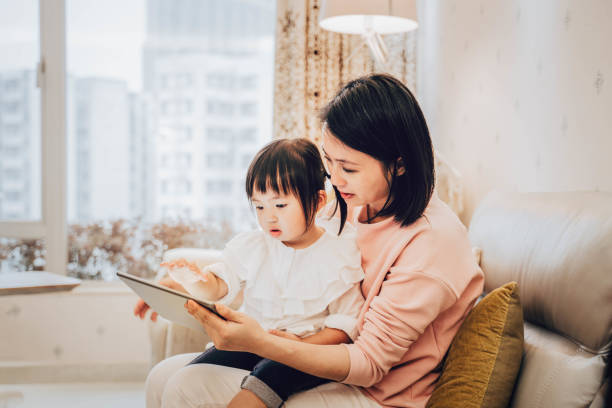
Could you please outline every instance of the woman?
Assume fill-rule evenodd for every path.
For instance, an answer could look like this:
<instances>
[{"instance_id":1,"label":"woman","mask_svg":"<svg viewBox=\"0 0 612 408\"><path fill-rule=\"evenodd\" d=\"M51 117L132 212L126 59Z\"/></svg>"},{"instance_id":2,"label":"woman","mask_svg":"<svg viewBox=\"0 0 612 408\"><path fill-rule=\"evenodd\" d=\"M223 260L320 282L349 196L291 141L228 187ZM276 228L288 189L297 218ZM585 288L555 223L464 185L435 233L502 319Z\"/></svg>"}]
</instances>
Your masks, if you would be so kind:
<instances>
[{"instance_id":1,"label":"woman","mask_svg":"<svg viewBox=\"0 0 612 408\"><path fill-rule=\"evenodd\" d=\"M358 336L353 344L329 345L314 345L265 332L254 320L245 315L222 306L217 309L227 320L220 319L191 301L185 306L204 326L218 349L250 352L292 367L309 374L336 381L295 395L286 402L287 407L327 406L342 407L424 407L435 385L443 358L455 334L483 288L483 274L475 263L465 229L455 215L434 194L434 165L432 144L423 115L413 95L400 81L388 75L373 74L352 81L343 87L322 111L324 157L334 188L338 189L349 210L349 221L356 225L365 276L361 289L366 300L358 319ZM236 392L245 371L205 365L184 367L194 355L174 356L156 366L147 379L147 406L225 406ZM263 405L250 391L242 390L238 395L245 405ZM240 407L240 399L232 400Z\"/></svg>"}]
</instances>

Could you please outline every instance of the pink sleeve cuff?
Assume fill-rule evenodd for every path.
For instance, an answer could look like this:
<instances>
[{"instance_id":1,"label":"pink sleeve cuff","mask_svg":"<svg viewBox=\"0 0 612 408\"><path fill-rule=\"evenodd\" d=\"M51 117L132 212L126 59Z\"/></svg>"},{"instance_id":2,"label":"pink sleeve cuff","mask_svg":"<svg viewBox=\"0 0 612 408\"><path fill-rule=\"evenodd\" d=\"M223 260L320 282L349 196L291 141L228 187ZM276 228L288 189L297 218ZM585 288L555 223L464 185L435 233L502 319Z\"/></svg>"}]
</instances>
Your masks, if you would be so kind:
<instances>
[{"instance_id":1,"label":"pink sleeve cuff","mask_svg":"<svg viewBox=\"0 0 612 408\"><path fill-rule=\"evenodd\" d=\"M347 350L349 354L350 368L347 377L341 381L342 383L362 386L368 384L370 379L364 377L363 373L369 372L365 366L367 359L364 354L356 344L342 344Z\"/></svg>"}]
</instances>

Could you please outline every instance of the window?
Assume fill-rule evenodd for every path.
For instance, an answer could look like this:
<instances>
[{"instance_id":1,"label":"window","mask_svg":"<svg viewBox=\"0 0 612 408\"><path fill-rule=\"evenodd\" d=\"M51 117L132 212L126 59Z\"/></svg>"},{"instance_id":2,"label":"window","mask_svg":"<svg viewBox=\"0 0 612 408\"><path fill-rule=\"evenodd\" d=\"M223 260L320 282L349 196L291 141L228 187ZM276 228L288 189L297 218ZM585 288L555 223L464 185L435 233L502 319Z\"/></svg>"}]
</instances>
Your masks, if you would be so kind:
<instances>
[{"instance_id":1,"label":"window","mask_svg":"<svg viewBox=\"0 0 612 408\"><path fill-rule=\"evenodd\" d=\"M242 129L239 134L239 139L241 143L252 143L256 142L257 138L257 129L255 128L245 128L247 129Z\"/></svg>"},{"instance_id":2,"label":"window","mask_svg":"<svg viewBox=\"0 0 612 408\"><path fill-rule=\"evenodd\" d=\"M207 100L207 113L212 116L225 117L229 117L233 115L234 111L234 107L233 103L219 100Z\"/></svg>"},{"instance_id":3,"label":"window","mask_svg":"<svg viewBox=\"0 0 612 408\"><path fill-rule=\"evenodd\" d=\"M163 169L178 170L187 170L191 168L192 162L192 154L183 152L175 152L171 153L166 153L162 154L161 161L161 166Z\"/></svg>"},{"instance_id":4,"label":"window","mask_svg":"<svg viewBox=\"0 0 612 408\"><path fill-rule=\"evenodd\" d=\"M0 200L0 221L18 220L25 221L37 221L41 219L41 165L40 92L36 85L35 71L40 52L38 23L39 7L36 1L24 1L14 2L6 0L0 0L0 9L2 13L0 20L0 38L4 39L0 44L0 194L11 203ZM16 206L23 209L27 207L28 211L16 211Z\"/></svg>"},{"instance_id":5,"label":"window","mask_svg":"<svg viewBox=\"0 0 612 408\"><path fill-rule=\"evenodd\" d=\"M233 140L233 131L231 128L223 127L211 127L206 130L207 138L207 142L212 143L231 144Z\"/></svg>"},{"instance_id":6,"label":"window","mask_svg":"<svg viewBox=\"0 0 612 408\"><path fill-rule=\"evenodd\" d=\"M212 221L221 222L226 222L230 221L233 215L233 209L228 207L222 206L218 206L216 207L212 207L208 209L207 214L207 218Z\"/></svg>"},{"instance_id":7,"label":"window","mask_svg":"<svg viewBox=\"0 0 612 408\"><path fill-rule=\"evenodd\" d=\"M175 179L162 180L161 185L161 189L162 195L175 196L182 196L191 194L192 190L192 184L190 180L179 178L173 178Z\"/></svg>"},{"instance_id":8,"label":"window","mask_svg":"<svg viewBox=\"0 0 612 408\"><path fill-rule=\"evenodd\" d=\"M222 169L231 168L233 165L233 155L230 153L209 153L206 155L207 165L208 169Z\"/></svg>"},{"instance_id":9,"label":"window","mask_svg":"<svg viewBox=\"0 0 612 408\"><path fill-rule=\"evenodd\" d=\"M244 116L255 116L257 112L257 110L256 103L252 102L248 102L250 103L245 103L241 104L240 108L241 110L241 114Z\"/></svg>"},{"instance_id":10,"label":"window","mask_svg":"<svg viewBox=\"0 0 612 408\"><path fill-rule=\"evenodd\" d=\"M180 143L190 143L193 139L193 129L189 126L184 126L177 125L173 126L160 126L159 131L160 138L162 142L173 144Z\"/></svg>"},{"instance_id":11,"label":"window","mask_svg":"<svg viewBox=\"0 0 612 408\"><path fill-rule=\"evenodd\" d=\"M230 73L216 72L212 72L207 75L206 82L208 88L216 90L225 90L225 91L233 89L235 84L234 76Z\"/></svg>"},{"instance_id":12,"label":"window","mask_svg":"<svg viewBox=\"0 0 612 408\"><path fill-rule=\"evenodd\" d=\"M168 116L179 116L184 115L191 114L193 110L193 104L191 100L185 99L180 99L176 100L166 100L161 103L161 114Z\"/></svg>"},{"instance_id":13,"label":"window","mask_svg":"<svg viewBox=\"0 0 612 408\"><path fill-rule=\"evenodd\" d=\"M242 155L241 164L241 165L243 168L247 168L254 157L254 155L246 154L247 155Z\"/></svg>"},{"instance_id":14,"label":"window","mask_svg":"<svg viewBox=\"0 0 612 408\"><path fill-rule=\"evenodd\" d=\"M4 82L4 90L5 94L9 94L11 93L18 92L18 91L20 87L20 83L19 79L9 79Z\"/></svg>"},{"instance_id":15,"label":"window","mask_svg":"<svg viewBox=\"0 0 612 408\"><path fill-rule=\"evenodd\" d=\"M270 67L264 72L258 69L251 85L272 84L274 49L272 40L275 26L274 0L264 0L248 7L221 0L202 2L58 0L1 1L0 33L6 41L0 42L0 53L11 58L0 59L0 230L0 237L44 244L47 257L34 266L84 278L111 279L105 271L120 268L147 277L165 247L203 245L188 241L171 241L177 236L225 236L213 227L220 216L236 231L245 226L227 215L248 204L247 199L218 195L213 212L206 210L204 189L215 173L236 180L244 171L227 145L245 124L231 122L239 114L244 82L240 79L253 74L253 67ZM260 112L272 112L270 92L261 92L261 98L253 98L258 126L269 127L272 117L261 117ZM20 243L0 241L0 271L15 269L15 261L5 265L7 248L16 248ZM36 87L36 65L41 54L46 56L43 92ZM224 129L210 139L223 140L221 154L218 146L208 147L208 128ZM108 252L107 240L117 239L118 233L126 244L115 252ZM223 21L206 25L212 7ZM253 153L267 141L258 137L249 147ZM164 219L165 214L182 218L180 223L169 225ZM21 175L10 180L24 189L7 184L6 172ZM19 269L33 268L32 257L25 259ZM41 134L49 141L47 151L41 151ZM114 268L95 267L113 258ZM226 240L211 239L206 243L222 246ZM8 136L23 143L4 143ZM39 32L39 16L45 31ZM197 234L180 233L198 230Z\"/></svg>"},{"instance_id":16,"label":"window","mask_svg":"<svg viewBox=\"0 0 612 408\"><path fill-rule=\"evenodd\" d=\"M249 75L241 78L241 87L246 90L252 90L256 88L257 81L257 77L254 75Z\"/></svg>"},{"instance_id":17,"label":"window","mask_svg":"<svg viewBox=\"0 0 612 408\"><path fill-rule=\"evenodd\" d=\"M232 182L229 180L209 180L206 184L206 194L226 194L231 192L232 188Z\"/></svg>"}]
</instances>

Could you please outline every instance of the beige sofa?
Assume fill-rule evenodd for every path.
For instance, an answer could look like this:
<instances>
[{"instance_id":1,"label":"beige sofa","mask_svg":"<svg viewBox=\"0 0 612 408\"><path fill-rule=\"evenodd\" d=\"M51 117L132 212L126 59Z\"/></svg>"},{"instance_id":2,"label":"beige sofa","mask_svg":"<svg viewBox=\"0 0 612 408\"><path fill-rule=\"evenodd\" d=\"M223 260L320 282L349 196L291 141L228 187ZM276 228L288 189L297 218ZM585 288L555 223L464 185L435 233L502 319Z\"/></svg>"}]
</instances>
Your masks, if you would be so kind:
<instances>
[{"instance_id":1,"label":"beige sofa","mask_svg":"<svg viewBox=\"0 0 612 408\"><path fill-rule=\"evenodd\" d=\"M571 193L521 193L490 194L481 204L474 214L470 227L470 238L474 246L482 249L481 264L486 276L486 291L513 280L519 283L525 321L525 348L521 371L515 387L511 406L523 408L540 407L568 408L579 407L604 408L603 396L605 391L604 367L604 354L610 347L612 331L612 193ZM164 321L151 325L152 353L152 364L177 353L201 351L208 340L205 335ZM201 263L213 261L221 255L218 251L176 249L166 252L166 260L183 257L197 258Z\"/></svg>"}]
</instances>

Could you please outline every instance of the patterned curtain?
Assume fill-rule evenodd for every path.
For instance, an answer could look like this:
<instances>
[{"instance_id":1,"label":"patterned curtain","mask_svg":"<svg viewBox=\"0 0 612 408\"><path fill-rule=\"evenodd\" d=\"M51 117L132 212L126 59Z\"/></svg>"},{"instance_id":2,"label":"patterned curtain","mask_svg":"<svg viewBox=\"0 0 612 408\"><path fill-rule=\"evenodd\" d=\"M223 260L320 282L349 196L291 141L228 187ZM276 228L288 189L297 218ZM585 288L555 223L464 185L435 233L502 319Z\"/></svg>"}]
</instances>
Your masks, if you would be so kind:
<instances>
[{"instance_id":1,"label":"patterned curtain","mask_svg":"<svg viewBox=\"0 0 612 408\"><path fill-rule=\"evenodd\" d=\"M375 63L359 35L343 35L326 31L318 26L319 12L322 0L277 0L277 13L274 109L274 137L307 137L316 142L320 140L320 126L317 112L325 105L344 83L363 74L383 71ZM411 90L415 92L415 74L416 32L388 36L384 37L389 53L386 71L401 79Z\"/></svg>"},{"instance_id":2,"label":"patterned curtain","mask_svg":"<svg viewBox=\"0 0 612 408\"><path fill-rule=\"evenodd\" d=\"M319 10L323 0L277 0L277 12L274 105L274 138L287 137L291 138L306 137L318 144L321 138L318 112L335 94L344 83L363 74L374 72L387 72L399 78L416 95L416 38L418 30L408 33L383 36L388 50L388 62L385 68L377 66L359 35L343 35L327 31L319 27ZM460 174L447 163L441 155L435 152L436 180L436 189L440 198L444 201L459 215L463 209L462 186Z\"/></svg>"}]
</instances>

